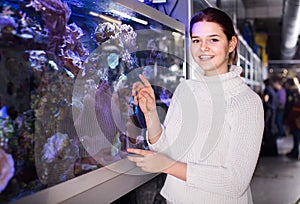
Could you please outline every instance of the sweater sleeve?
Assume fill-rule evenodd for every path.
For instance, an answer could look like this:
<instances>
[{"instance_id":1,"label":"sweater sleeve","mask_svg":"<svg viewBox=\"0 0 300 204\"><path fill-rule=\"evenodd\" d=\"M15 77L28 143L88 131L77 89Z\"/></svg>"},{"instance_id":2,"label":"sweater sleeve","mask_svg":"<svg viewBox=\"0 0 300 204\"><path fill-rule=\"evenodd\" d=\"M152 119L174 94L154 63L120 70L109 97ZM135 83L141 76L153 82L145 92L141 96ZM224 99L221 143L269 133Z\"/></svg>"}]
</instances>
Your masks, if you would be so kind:
<instances>
[{"instance_id":1,"label":"sweater sleeve","mask_svg":"<svg viewBox=\"0 0 300 204\"><path fill-rule=\"evenodd\" d=\"M224 164L220 166L204 165L206 164L187 162L187 185L199 188L205 191L233 197L239 197L247 190L253 175L258 159L264 127L263 112L262 102L258 96L252 92L251 93L242 97L233 99L232 103L230 119L229 126L230 124L230 132L227 136L229 137L229 147Z\"/></svg>"}]
</instances>

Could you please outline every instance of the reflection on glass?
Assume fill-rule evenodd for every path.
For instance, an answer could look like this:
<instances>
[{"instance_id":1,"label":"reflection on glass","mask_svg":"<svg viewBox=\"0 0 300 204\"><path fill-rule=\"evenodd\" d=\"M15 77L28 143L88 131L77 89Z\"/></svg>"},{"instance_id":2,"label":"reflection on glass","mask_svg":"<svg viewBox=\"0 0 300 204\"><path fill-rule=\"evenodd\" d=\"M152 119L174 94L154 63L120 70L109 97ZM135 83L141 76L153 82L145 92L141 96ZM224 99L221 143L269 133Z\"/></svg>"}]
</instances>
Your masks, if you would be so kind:
<instances>
[{"instance_id":1,"label":"reflection on glass","mask_svg":"<svg viewBox=\"0 0 300 204\"><path fill-rule=\"evenodd\" d=\"M170 104L170 100L175 89L183 75L184 51L184 35L170 28L107 0L101 1L65 1L55 0L15 1L2 0L0 4L0 84L0 144L4 159L0 166L7 172L5 182L1 182L0 202L13 201L30 194L123 159L126 155L127 146L146 149L144 119L139 107L132 102L131 93L132 83L138 80L138 74L144 74L153 85L156 97L159 115L163 120Z\"/></svg>"}]
</instances>

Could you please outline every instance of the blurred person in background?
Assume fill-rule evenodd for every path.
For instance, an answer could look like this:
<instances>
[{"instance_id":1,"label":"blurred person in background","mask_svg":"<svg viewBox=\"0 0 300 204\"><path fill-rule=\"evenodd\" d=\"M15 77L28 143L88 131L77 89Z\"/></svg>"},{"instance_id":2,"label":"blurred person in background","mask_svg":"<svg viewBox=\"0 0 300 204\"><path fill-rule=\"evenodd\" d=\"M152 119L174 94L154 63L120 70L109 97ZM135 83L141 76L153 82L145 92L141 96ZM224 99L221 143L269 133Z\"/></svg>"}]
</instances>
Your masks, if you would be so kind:
<instances>
[{"instance_id":1,"label":"blurred person in background","mask_svg":"<svg viewBox=\"0 0 300 204\"><path fill-rule=\"evenodd\" d=\"M262 99L263 100L264 112L265 124L264 133L262 145L261 152L260 152L262 156L277 156L278 154L277 141L276 143L277 137L277 126L275 120L276 116L277 104L277 98L272 79L269 78L264 80L265 90L264 88Z\"/></svg>"},{"instance_id":2,"label":"blurred person in background","mask_svg":"<svg viewBox=\"0 0 300 204\"><path fill-rule=\"evenodd\" d=\"M296 101L288 115L285 123L290 129L290 131L293 136L293 147L291 151L286 154L287 157L294 159L299 159L299 148L300 130L300 97L299 92L296 98Z\"/></svg>"},{"instance_id":3,"label":"blurred person in background","mask_svg":"<svg viewBox=\"0 0 300 204\"><path fill-rule=\"evenodd\" d=\"M275 89L276 89L277 102L276 119L276 123L278 131L277 138L281 138L286 136L286 134L284 126L284 116L286 101L286 91L282 85L282 80L281 82L278 78L277 80L275 80L273 84Z\"/></svg>"}]
</instances>

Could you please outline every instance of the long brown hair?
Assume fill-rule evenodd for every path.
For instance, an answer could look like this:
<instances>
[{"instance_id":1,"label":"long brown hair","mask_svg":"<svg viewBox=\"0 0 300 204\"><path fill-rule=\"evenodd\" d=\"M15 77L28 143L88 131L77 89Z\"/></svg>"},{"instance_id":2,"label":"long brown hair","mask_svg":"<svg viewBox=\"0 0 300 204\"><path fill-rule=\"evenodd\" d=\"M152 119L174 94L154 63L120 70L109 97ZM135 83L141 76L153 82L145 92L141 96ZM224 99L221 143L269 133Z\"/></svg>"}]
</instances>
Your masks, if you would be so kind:
<instances>
[{"instance_id":1,"label":"long brown hair","mask_svg":"<svg viewBox=\"0 0 300 204\"><path fill-rule=\"evenodd\" d=\"M209 8L206 8L200 12L196 13L191 19L190 24L190 38L192 35L192 29L195 23L204 21L218 23L216 24L220 25L228 40L230 42L235 35L238 41L238 38L234 28L232 20L229 15L219 9L211 7L207 7ZM238 43L234 49L235 50L230 53L229 54L229 58L228 63L231 64L236 64L238 59Z\"/></svg>"}]
</instances>

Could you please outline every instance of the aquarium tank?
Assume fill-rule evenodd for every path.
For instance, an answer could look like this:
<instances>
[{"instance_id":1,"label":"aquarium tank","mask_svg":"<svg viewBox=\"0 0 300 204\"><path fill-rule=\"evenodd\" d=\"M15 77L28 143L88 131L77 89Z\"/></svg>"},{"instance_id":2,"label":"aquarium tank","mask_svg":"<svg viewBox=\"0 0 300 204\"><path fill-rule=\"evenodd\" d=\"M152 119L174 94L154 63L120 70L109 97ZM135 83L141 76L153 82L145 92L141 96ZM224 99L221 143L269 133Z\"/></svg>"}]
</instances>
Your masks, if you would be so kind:
<instances>
[{"instance_id":1,"label":"aquarium tank","mask_svg":"<svg viewBox=\"0 0 300 204\"><path fill-rule=\"evenodd\" d=\"M100 168L126 158L128 147L148 149L145 139L146 126L142 112L132 99L131 92L132 84L139 80L138 75L143 74L151 83L155 93L159 115L162 121L166 114L174 91L181 79L186 78L185 51L185 35L177 29L153 19L146 14L129 8L120 1L103 0L3 0L0 3L0 152L1 162L0 203L11 202ZM136 4L144 4L136 0Z\"/></svg>"}]
</instances>

